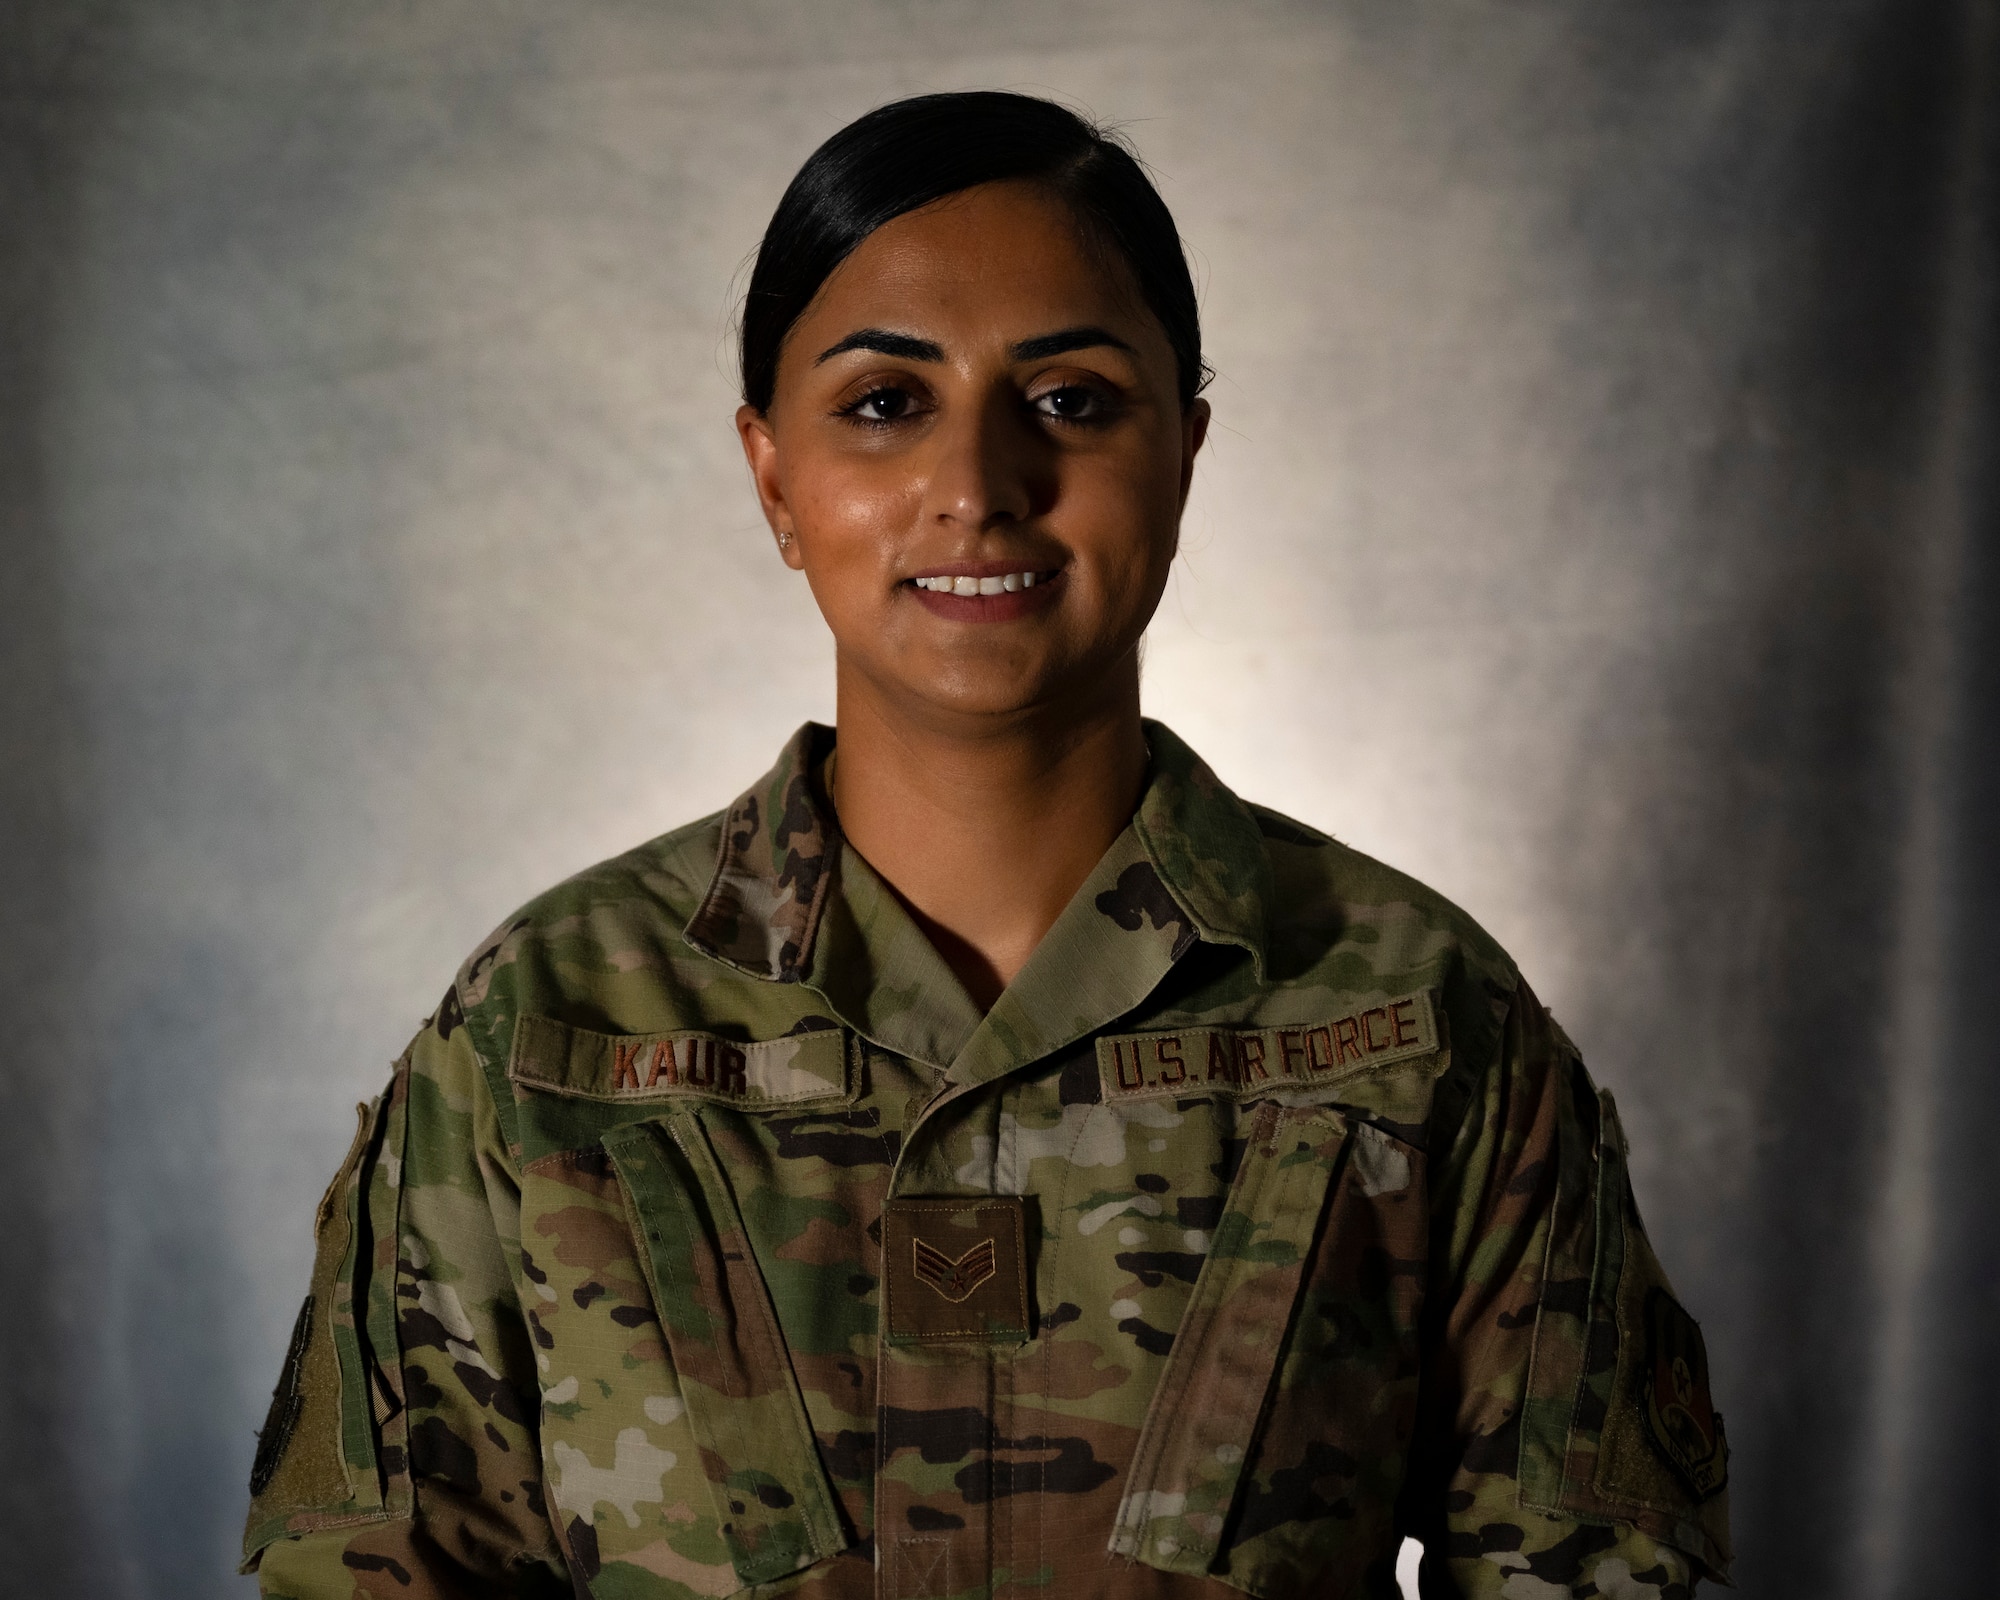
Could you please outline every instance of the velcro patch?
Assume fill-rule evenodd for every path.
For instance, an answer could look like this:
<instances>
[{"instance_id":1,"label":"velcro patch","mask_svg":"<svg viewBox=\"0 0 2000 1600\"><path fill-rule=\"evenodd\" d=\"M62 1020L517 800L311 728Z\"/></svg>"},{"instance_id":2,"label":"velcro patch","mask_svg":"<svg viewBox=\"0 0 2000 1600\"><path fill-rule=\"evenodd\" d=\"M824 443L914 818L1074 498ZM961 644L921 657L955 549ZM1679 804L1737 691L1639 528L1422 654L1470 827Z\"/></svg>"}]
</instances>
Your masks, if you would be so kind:
<instances>
[{"instance_id":1,"label":"velcro patch","mask_svg":"<svg viewBox=\"0 0 2000 1600\"><path fill-rule=\"evenodd\" d=\"M1019 1344L1027 1339L1029 1310L1024 1223L1025 1202L1019 1197L1000 1196L981 1198L914 1198L889 1200L883 1215L883 1262L888 1342L893 1345L956 1342Z\"/></svg>"},{"instance_id":2,"label":"velcro patch","mask_svg":"<svg viewBox=\"0 0 2000 1600\"><path fill-rule=\"evenodd\" d=\"M1440 1047L1430 992L1422 991L1369 1005L1327 1022L1269 1027L1194 1027L1099 1038L1097 1048L1102 1093L1106 1101L1216 1094L1242 1098L1319 1087L1402 1060L1433 1053Z\"/></svg>"},{"instance_id":3,"label":"velcro patch","mask_svg":"<svg viewBox=\"0 0 2000 1600\"><path fill-rule=\"evenodd\" d=\"M687 1098L754 1107L843 1100L848 1094L847 1053L842 1029L828 1028L762 1041L734 1041L692 1030L639 1035L604 1034L533 1016L518 1018L508 1076L512 1081L533 1089L581 1098L621 1102L667 1101Z\"/></svg>"}]
</instances>

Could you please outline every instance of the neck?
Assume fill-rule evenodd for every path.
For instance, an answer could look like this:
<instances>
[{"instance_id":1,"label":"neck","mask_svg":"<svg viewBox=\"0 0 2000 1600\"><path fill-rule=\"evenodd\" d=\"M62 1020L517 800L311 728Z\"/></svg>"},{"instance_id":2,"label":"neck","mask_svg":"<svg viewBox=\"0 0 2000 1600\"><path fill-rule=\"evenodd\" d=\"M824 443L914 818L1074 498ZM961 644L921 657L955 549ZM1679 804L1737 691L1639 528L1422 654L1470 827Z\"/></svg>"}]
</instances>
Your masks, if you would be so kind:
<instances>
[{"instance_id":1,"label":"neck","mask_svg":"<svg viewBox=\"0 0 2000 1600\"><path fill-rule=\"evenodd\" d=\"M887 703L842 666L837 684L839 742L833 796L845 838L895 891L982 1011L988 1008L1017 973L1129 820L1138 802L1146 763L1135 656L1090 703L1005 717L912 716Z\"/></svg>"}]
</instances>

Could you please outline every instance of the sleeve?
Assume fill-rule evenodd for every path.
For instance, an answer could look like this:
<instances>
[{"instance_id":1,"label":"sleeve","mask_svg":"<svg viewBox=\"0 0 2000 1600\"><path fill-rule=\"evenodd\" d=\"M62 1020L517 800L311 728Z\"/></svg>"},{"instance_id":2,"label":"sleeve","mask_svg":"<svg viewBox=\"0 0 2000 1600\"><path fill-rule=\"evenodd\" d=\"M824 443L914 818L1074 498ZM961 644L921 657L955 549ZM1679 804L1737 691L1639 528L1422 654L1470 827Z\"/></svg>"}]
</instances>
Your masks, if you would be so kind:
<instances>
[{"instance_id":1,"label":"sleeve","mask_svg":"<svg viewBox=\"0 0 2000 1600\"><path fill-rule=\"evenodd\" d=\"M1726 1440L1712 1405L1701 1333L1675 1297L1642 1229L1626 1170L1624 1141L1609 1094L1596 1090L1569 1042L1522 983L1508 1003L1496 1059L1477 1082L1434 1189L1434 1258L1417 1441L1400 1516L1406 1530L1426 1547L1419 1588L1424 1598L1618 1596L1623 1600L1687 1600L1701 1577L1727 1582Z\"/></svg>"},{"instance_id":2,"label":"sleeve","mask_svg":"<svg viewBox=\"0 0 2000 1600\"><path fill-rule=\"evenodd\" d=\"M537 1425L540 1391L529 1327L518 1297L518 1185L489 1088L452 993L397 1065L389 1088L362 1116L355 1143L318 1212L313 1282L299 1317L254 1463L243 1570L257 1572L264 1595L295 1600L423 1600L496 1595L563 1597L574 1592L544 1506Z\"/></svg>"}]
</instances>

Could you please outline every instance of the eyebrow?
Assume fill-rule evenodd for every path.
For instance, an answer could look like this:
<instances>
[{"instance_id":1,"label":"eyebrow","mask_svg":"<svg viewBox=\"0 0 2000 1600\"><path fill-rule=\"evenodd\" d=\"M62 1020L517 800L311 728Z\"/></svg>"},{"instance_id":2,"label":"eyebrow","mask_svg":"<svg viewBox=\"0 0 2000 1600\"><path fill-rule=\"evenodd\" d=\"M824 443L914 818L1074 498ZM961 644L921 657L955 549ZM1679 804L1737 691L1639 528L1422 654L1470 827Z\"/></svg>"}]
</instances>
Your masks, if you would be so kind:
<instances>
[{"instance_id":1,"label":"eyebrow","mask_svg":"<svg viewBox=\"0 0 2000 1600\"><path fill-rule=\"evenodd\" d=\"M1010 353L1015 361L1032 361L1083 349L1108 346L1136 355L1130 345L1107 330L1092 324L1062 330L1021 341L1013 346Z\"/></svg>"},{"instance_id":2,"label":"eyebrow","mask_svg":"<svg viewBox=\"0 0 2000 1600\"><path fill-rule=\"evenodd\" d=\"M851 333L816 356L815 365L852 351L867 351L900 359L938 363L944 361L944 350L933 341L870 326ZM1059 330L1015 343L1008 352L1014 361L1031 361L1093 347L1110 347L1133 353L1131 345L1102 327L1088 325Z\"/></svg>"},{"instance_id":3,"label":"eyebrow","mask_svg":"<svg viewBox=\"0 0 2000 1600\"><path fill-rule=\"evenodd\" d=\"M849 351L864 350L896 358L928 362L943 362L943 348L931 341L883 329L870 327L855 331L821 352L815 361L815 366Z\"/></svg>"}]
</instances>

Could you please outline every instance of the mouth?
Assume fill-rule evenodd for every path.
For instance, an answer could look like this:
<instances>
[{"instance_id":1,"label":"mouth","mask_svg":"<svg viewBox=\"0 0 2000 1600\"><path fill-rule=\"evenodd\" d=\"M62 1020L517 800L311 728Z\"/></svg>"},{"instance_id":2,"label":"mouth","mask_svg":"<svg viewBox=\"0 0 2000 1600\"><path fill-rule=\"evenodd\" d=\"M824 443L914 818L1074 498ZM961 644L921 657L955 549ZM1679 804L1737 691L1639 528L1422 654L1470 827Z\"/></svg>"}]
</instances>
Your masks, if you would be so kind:
<instances>
[{"instance_id":1,"label":"mouth","mask_svg":"<svg viewBox=\"0 0 2000 1600\"><path fill-rule=\"evenodd\" d=\"M1003 563L957 563L907 578L898 586L910 591L912 597L934 614L960 621L1003 621L1027 615L1053 601L1064 576L1062 567L1007 566Z\"/></svg>"},{"instance_id":2,"label":"mouth","mask_svg":"<svg viewBox=\"0 0 2000 1600\"><path fill-rule=\"evenodd\" d=\"M947 593L962 597L987 596L1026 590L1055 576L1054 570L1023 569L994 575L976 576L969 574L935 574L918 576L908 581L916 587L934 593Z\"/></svg>"}]
</instances>

